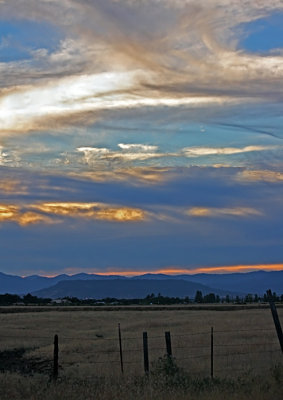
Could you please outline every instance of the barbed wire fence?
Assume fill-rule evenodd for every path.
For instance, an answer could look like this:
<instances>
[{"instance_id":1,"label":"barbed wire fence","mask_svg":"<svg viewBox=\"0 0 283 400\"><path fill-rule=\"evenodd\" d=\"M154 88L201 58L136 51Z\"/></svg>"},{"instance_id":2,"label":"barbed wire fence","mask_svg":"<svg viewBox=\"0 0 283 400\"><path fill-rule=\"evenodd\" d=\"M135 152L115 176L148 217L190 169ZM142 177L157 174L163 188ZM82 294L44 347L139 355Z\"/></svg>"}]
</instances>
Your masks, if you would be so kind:
<instances>
[{"instance_id":1,"label":"barbed wire fence","mask_svg":"<svg viewBox=\"0 0 283 400\"><path fill-rule=\"evenodd\" d=\"M212 327L204 331L179 333L167 331L159 335L152 335L145 331L138 336L124 334L119 323L118 327L117 336L107 337L97 337L95 333L90 332L86 335L71 336L62 334L54 336L54 340L48 335L29 335L29 340L34 341L35 345L41 341L45 350L45 359L36 358L35 367L37 371L49 372L55 380L70 368L79 370L83 365L92 375L115 374L148 374L154 369L154 365L161 359L173 362L188 374L203 377L213 377L233 376L238 373L251 371L257 373L273 367L283 361L280 346L273 329L259 329L219 330ZM20 336L15 333L6 337L10 339L14 338L19 340ZM0 336L5 339L5 334ZM50 357L46 357L48 352Z\"/></svg>"},{"instance_id":2,"label":"barbed wire fence","mask_svg":"<svg viewBox=\"0 0 283 400\"><path fill-rule=\"evenodd\" d=\"M86 336L81 335L73 336L55 334L53 344L53 356L51 360L49 336L38 335L32 338L29 334L29 340L43 341L49 357L39 357L29 360L30 367L43 372L49 370L52 374L53 379L57 380L59 373L69 367L82 368L82 364L88 365L94 374L103 373L103 367L107 366L112 375L116 371L122 374L141 373L149 374L150 368L160 360L166 360L168 365L180 367L191 375L209 376L213 379L216 375L221 376L234 375L238 372L258 372L273 367L282 362L283 346L283 334L276 307L271 298L270 290L270 306L276 330L269 328L257 328L253 326L249 328L233 330L223 330L212 327L208 330L195 332L173 333L167 331L161 335L148 335L147 331L142 332L142 336L124 336L119 322L117 336L105 337L90 331ZM21 363L25 362L21 357L25 349L16 350L16 355L20 357ZM17 341L24 336L18 333L14 337ZM13 335L9 334L6 338L12 339ZM3 356L9 358L9 351ZM5 367L0 366L0 370L5 371ZM276 341L275 330L278 336ZM4 339L6 335L0 335Z\"/></svg>"}]
</instances>

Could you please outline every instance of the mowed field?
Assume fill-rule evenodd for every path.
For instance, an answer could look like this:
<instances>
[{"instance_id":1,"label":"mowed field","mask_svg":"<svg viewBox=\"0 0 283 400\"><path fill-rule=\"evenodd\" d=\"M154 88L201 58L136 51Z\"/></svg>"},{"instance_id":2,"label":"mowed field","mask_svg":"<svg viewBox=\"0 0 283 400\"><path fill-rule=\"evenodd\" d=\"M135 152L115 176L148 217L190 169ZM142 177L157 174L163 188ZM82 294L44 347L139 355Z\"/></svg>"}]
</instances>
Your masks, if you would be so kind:
<instances>
[{"instance_id":1,"label":"mowed field","mask_svg":"<svg viewBox=\"0 0 283 400\"><path fill-rule=\"evenodd\" d=\"M276 384L281 378L282 355L270 311L269 309L248 309L231 311L172 309L156 310L149 308L145 310L136 307L132 310L106 311L102 308L98 311L61 311L0 313L0 367L3 371L0 398L10 397L8 389L17 375L17 382L21 382L21 375L26 375L21 386L30 385L26 389L26 394L39 380L41 388L48 383L52 367L54 334L59 334L59 380L55 387L46 389L46 398L41 392L36 398L48 399L51 391L53 398L63 399L71 382L76 383L76 389L72 389L78 399L82 392L77 393L80 382L85 382L83 390L97 382L111 389L98 392L92 387L93 398L126 398L144 399L167 398L153 388L148 392L150 385L142 386L139 396L136 392L139 385L135 379L144 380L143 361L143 332L147 332L148 338L150 369L150 380L158 380L163 373L177 377L181 374L194 381L211 382L211 326L214 332L213 341L214 377L216 382L236 382L245 379L255 383L255 379L275 379L268 387L257 393L258 398L276 399ZM166 371L164 363L157 360L166 354L166 349L164 332L170 330L174 363L182 372ZM123 377L121 371L118 332L118 323L121 327L124 371ZM116 385L122 390L126 384L128 397L113 396ZM174 399L184 399L184 390L175 385ZM204 391L201 398L213 398L211 391ZM283 308L278 308L279 319L283 322ZM237 389L233 388L233 398L250 398L237 396ZM252 385L250 393L259 389L261 385ZM16 391L13 398L30 398L23 394L19 397ZM223 398L230 393L228 388L228 393L222 391ZM68 385L60 395L60 391L64 385ZM216 391L216 400L219 392L220 385ZM90 394L80 398L92 398Z\"/></svg>"}]
</instances>

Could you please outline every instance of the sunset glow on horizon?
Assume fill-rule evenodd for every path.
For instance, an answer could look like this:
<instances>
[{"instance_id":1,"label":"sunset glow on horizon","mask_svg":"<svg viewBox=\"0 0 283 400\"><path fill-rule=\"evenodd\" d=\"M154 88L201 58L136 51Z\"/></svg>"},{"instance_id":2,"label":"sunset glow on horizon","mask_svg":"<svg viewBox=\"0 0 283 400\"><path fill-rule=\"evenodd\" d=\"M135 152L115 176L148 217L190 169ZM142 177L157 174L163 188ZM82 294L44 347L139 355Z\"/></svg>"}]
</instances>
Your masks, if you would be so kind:
<instances>
[{"instance_id":1,"label":"sunset glow on horizon","mask_svg":"<svg viewBox=\"0 0 283 400\"><path fill-rule=\"evenodd\" d=\"M200 267L188 269L184 268L168 268L153 270L155 269L147 270L134 270L130 271L120 270L113 270L102 272L94 270L87 270L83 273L105 276L123 276L128 277L141 276L145 274L154 274L177 275L187 274L189 275L205 273L219 274L226 273L224 274L237 273L246 273L256 271L283 271L283 264L273 264L269 265L247 265L225 266L214 266ZM68 268L62 272L59 272L72 276L81 273L81 269ZM39 275L51 278L55 277L59 275L59 273L50 274L46 273L42 271ZM29 276L26 274L21 276L24 277Z\"/></svg>"}]
</instances>

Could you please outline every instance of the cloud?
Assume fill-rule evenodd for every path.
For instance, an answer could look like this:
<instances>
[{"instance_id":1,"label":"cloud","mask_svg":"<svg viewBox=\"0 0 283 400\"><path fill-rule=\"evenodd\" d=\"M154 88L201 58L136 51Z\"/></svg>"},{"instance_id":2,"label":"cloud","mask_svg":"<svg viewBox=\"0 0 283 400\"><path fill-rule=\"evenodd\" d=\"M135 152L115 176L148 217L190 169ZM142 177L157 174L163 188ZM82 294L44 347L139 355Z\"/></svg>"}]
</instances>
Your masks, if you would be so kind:
<instances>
[{"instance_id":1,"label":"cloud","mask_svg":"<svg viewBox=\"0 0 283 400\"><path fill-rule=\"evenodd\" d=\"M177 107L182 106L199 107L210 104L220 106L226 103L239 103L239 101L227 96L219 98L211 96L191 97L171 97L167 95L163 97L157 97L150 93L146 97L130 92L135 89L134 76L137 81L141 71L130 71L126 73L117 72L101 73L63 78L41 86L37 85L17 89L0 97L0 133L19 132L37 130L41 128L46 128L49 119L54 125L54 121L66 125L73 123L81 116L88 119L88 113L97 112L100 116L104 110L126 110L131 108L160 107ZM90 122L94 119L92 114Z\"/></svg>"},{"instance_id":2,"label":"cloud","mask_svg":"<svg viewBox=\"0 0 283 400\"><path fill-rule=\"evenodd\" d=\"M282 172L267 170L245 170L238 173L236 179L240 181L255 182L259 181L275 183L278 182L278 183L283 181L283 174Z\"/></svg>"},{"instance_id":3,"label":"cloud","mask_svg":"<svg viewBox=\"0 0 283 400\"><path fill-rule=\"evenodd\" d=\"M154 151L158 150L158 146L149 145L139 144L125 144L121 143L117 145L123 150L129 150L140 151L145 152Z\"/></svg>"},{"instance_id":4,"label":"cloud","mask_svg":"<svg viewBox=\"0 0 283 400\"><path fill-rule=\"evenodd\" d=\"M6 152L3 152L3 146L0 146L0 165L4 165L8 162L7 158L8 156Z\"/></svg>"},{"instance_id":5,"label":"cloud","mask_svg":"<svg viewBox=\"0 0 283 400\"><path fill-rule=\"evenodd\" d=\"M97 220L117 222L140 222L148 220L150 213L138 208L118 206L114 206L109 204L99 203L56 202L53 202L51 203L27 204L23 206L20 206L12 204L0 204L0 223L9 222L14 222L22 226L26 226L34 224L49 224L62 222L62 218L58 219L57 217L61 217L76 218L90 220Z\"/></svg>"},{"instance_id":6,"label":"cloud","mask_svg":"<svg viewBox=\"0 0 283 400\"><path fill-rule=\"evenodd\" d=\"M50 218L41 214L33 212L25 212L21 211L20 207L13 205L0 204L0 223L7 222L13 222L19 224L20 226L24 226L41 223L46 224L50 224L55 222Z\"/></svg>"},{"instance_id":7,"label":"cloud","mask_svg":"<svg viewBox=\"0 0 283 400\"><path fill-rule=\"evenodd\" d=\"M173 155L170 153L162 153L157 151L159 147L140 144L118 144L121 150L119 151L113 151L107 148L87 147L80 147L76 150L84 154L84 161L88 164L93 164L99 161L111 161L124 162L143 161L154 158L169 157Z\"/></svg>"},{"instance_id":8,"label":"cloud","mask_svg":"<svg viewBox=\"0 0 283 400\"><path fill-rule=\"evenodd\" d=\"M257 152L275 150L281 148L278 146L246 146L241 148L233 147L187 147L174 152L166 152L166 153L158 151L158 146L145 145L141 144L118 144L121 150L119 151L114 151L107 148L87 147L78 147L76 151L83 153L84 157L83 158L84 163L90 166L99 165L101 169L103 163L107 166L109 162L124 163L132 163L140 161L145 161L155 159L183 158L185 157L190 158L203 157L211 155L220 156L218 155L223 155L227 156L237 154L253 152Z\"/></svg>"},{"instance_id":9,"label":"cloud","mask_svg":"<svg viewBox=\"0 0 283 400\"><path fill-rule=\"evenodd\" d=\"M0 73L2 80L0 124L2 133L32 131L54 126L72 125L77 120L83 120L87 125L93 121L93 112L103 118L103 111L148 108L174 108L179 107L199 109L245 104L273 102L277 103L282 100L283 59L281 54L260 55L248 53L243 49L238 49L239 26L267 15L272 12L283 9L281 0L250 2L243 0L231 3L226 0L196 1L122 1L98 0L94 2L66 0L58 2L11 0L0 5L2 18L10 18L44 20L61 29L65 36L55 51L51 52L41 49L33 51L31 60L0 64ZM200 110L198 117L205 118Z\"/></svg>"},{"instance_id":10,"label":"cloud","mask_svg":"<svg viewBox=\"0 0 283 400\"><path fill-rule=\"evenodd\" d=\"M113 275L132 276L136 276L143 275L148 273L163 274L171 275L188 274L211 273L232 273L247 272L263 270L266 271L283 271L283 264L264 264L242 265L211 265L207 264L199 267L189 266L188 267L175 265L169 266L165 266L161 268L148 267L133 269L129 268L124 270L119 268L115 269L112 267L102 269L98 268L87 268L83 270L87 273L93 273L98 274L104 276ZM71 267L72 268L65 268L62 272L73 275L80 272L80 269ZM48 274L45 270L44 275Z\"/></svg>"},{"instance_id":11,"label":"cloud","mask_svg":"<svg viewBox=\"0 0 283 400\"><path fill-rule=\"evenodd\" d=\"M276 146L246 146L242 148L228 147L219 148L213 147L197 147L185 148L183 149L183 153L188 157L197 157L211 155L230 155L249 152L262 151L273 150L277 148Z\"/></svg>"},{"instance_id":12,"label":"cloud","mask_svg":"<svg viewBox=\"0 0 283 400\"><path fill-rule=\"evenodd\" d=\"M0 179L0 194L7 193L16 195L20 195L27 194L27 186L19 181L20 180L4 179Z\"/></svg>"},{"instance_id":13,"label":"cloud","mask_svg":"<svg viewBox=\"0 0 283 400\"><path fill-rule=\"evenodd\" d=\"M247 207L222 208L210 207L193 207L186 211L186 214L192 217L242 217L259 216L263 216L262 212L256 209Z\"/></svg>"},{"instance_id":14,"label":"cloud","mask_svg":"<svg viewBox=\"0 0 283 400\"><path fill-rule=\"evenodd\" d=\"M106 181L115 182L125 182L130 185L138 185L142 184L151 185L162 184L168 181L173 179L178 174L172 168L144 167L134 167L132 166L128 168L117 168L113 170L83 171L79 173L72 172L68 174L69 176L81 179L85 179L96 182L108 182Z\"/></svg>"},{"instance_id":15,"label":"cloud","mask_svg":"<svg viewBox=\"0 0 283 400\"><path fill-rule=\"evenodd\" d=\"M44 203L30 206L33 208L50 215L56 215L68 217L110 221L119 222L134 222L145 221L147 218L147 213L141 209L128 207L124 207L112 206L107 204L101 203L75 203L66 202L62 203Z\"/></svg>"}]
</instances>

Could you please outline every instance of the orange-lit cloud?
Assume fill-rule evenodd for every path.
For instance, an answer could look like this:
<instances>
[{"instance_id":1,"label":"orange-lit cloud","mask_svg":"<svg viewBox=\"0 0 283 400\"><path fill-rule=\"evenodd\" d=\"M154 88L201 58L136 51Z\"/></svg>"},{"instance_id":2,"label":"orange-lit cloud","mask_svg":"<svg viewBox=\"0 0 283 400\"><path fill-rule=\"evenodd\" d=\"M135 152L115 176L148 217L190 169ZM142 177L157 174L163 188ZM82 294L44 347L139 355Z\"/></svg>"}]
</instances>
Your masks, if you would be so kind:
<instances>
[{"instance_id":1,"label":"orange-lit cloud","mask_svg":"<svg viewBox=\"0 0 283 400\"><path fill-rule=\"evenodd\" d=\"M27 211L28 212L21 211L20 207L13 205L0 204L0 223L3 222L13 222L23 226L40 223L49 224L53 222L51 218L48 217L38 213Z\"/></svg>"},{"instance_id":2,"label":"orange-lit cloud","mask_svg":"<svg viewBox=\"0 0 283 400\"><path fill-rule=\"evenodd\" d=\"M188 215L194 217L222 217L226 216L245 217L259 215L257 216L264 215L260 211L253 208L245 207L224 208L208 207L193 207L186 211L187 216Z\"/></svg>"},{"instance_id":3,"label":"orange-lit cloud","mask_svg":"<svg viewBox=\"0 0 283 400\"><path fill-rule=\"evenodd\" d=\"M172 275L187 274L210 273L229 273L246 272L250 272L259 270L270 271L283 271L283 264L256 264L254 265L242 265L208 266L191 268L175 267L166 267L159 269L129 270L125 270L113 269L109 268L107 271L103 271L90 269L84 270L85 272L108 276L109 275L136 276L137 276L149 273L156 274L163 274ZM65 273L74 274L82 271L76 268L75 268L68 268L64 270Z\"/></svg>"},{"instance_id":4,"label":"orange-lit cloud","mask_svg":"<svg viewBox=\"0 0 283 400\"><path fill-rule=\"evenodd\" d=\"M225 266L199 267L191 269L176 268L176 269L172 268L164 269L158 271L158 273L171 274L186 274L209 273L222 273L245 272L250 272L256 270L275 271L279 271L283 270L283 264L261 264L257 265L239 265Z\"/></svg>"},{"instance_id":5,"label":"orange-lit cloud","mask_svg":"<svg viewBox=\"0 0 283 400\"><path fill-rule=\"evenodd\" d=\"M51 224L55 222L55 221L48 217L38 213L32 212L28 211L30 212L25 212L19 215L18 219L16 219L16 223L17 221L21 226L25 226L29 225L42 223L45 224Z\"/></svg>"},{"instance_id":6,"label":"orange-lit cloud","mask_svg":"<svg viewBox=\"0 0 283 400\"><path fill-rule=\"evenodd\" d=\"M43 224L57 223L61 221L58 217L64 217L79 218L119 222L137 222L146 221L150 214L143 210L136 208L117 206L101 203L81 203L58 202L54 203L27 204L22 207L17 205L5 204L0 204L0 223L9 222L14 222L22 226L27 226L33 224L45 223Z\"/></svg>"},{"instance_id":7,"label":"orange-lit cloud","mask_svg":"<svg viewBox=\"0 0 283 400\"><path fill-rule=\"evenodd\" d=\"M19 210L19 208L15 206L10 205L0 204L0 221L3 222L11 220L18 214Z\"/></svg>"},{"instance_id":8,"label":"orange-lit cloud","mask_svg":"<svg viewBox=\"0 0 283 400\"><path fill-rule=\"evenodd\" d=\"M17 180L5 179L0 179L0 194L3 193L23 194L26 194L27 192L27 187Z\"/></svg>"},{"instance_id":9,"label":"orange-lit cloud","mask_svg":"<svg viewBox=\"0 0 283 400\"><path fill-rule=\"evenodd\" d=\"M50 215L55 215L71 217L75 218L76 217L91 219L112 221L117 222L131 222L143 221L147 219L147 213L143 210L137 208L113 206L102 203L85 203L58 202L54 203L44 203L31 206L33 208Z\"/></svg>"},{"instance_id":10,"label":"orange-lit cloud","mask_svg":"<svg viewBox=\"0 0 283 400\"><path fill-rule=\"evenodd\" d=\"M273 183L278 182L282 182L283 180L283 173L281 172L274 171L268 170L245 170L243 171L238 173L237 176L237 180L242 181L256 182L257 181L271 182Z\"/></svg>"},{"instance_id":11,"label":"orange-lit cloud","mask_svg":"<svg viewBox=\"0 0 283 400\"><path fill-rule=\"evenodd\" d=\"M171 179L176 175L172 169L168 168L142 167L131 167L129 168L119 168L109 171L105 170L89 171L83 171L79 173L69 173L69 176L76 177L76 178L85 179L97 182L116 181L121 181L126 182L132 185L141 184L158 184L162 183Z\"/></svg>"}]
</instances>

